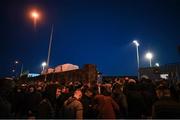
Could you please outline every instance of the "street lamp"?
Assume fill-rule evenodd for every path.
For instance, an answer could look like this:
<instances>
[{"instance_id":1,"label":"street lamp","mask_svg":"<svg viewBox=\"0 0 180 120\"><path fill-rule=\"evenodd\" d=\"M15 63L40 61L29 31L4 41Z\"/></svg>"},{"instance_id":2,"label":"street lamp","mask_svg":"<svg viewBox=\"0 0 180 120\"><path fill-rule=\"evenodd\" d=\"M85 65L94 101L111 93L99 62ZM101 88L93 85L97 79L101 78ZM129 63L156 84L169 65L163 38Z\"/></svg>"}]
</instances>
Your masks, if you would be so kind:
<instances>
[{"instance_id":1,"label":"street lamp","mask_svg":"<svg viewBox=\"0 0 180 120\"><path fill-rule=\"evenodd\" d=\"M160 66L159 63L155 63L155 66L158 67Z\"/></svg>"},{"instance_id":2,"label":"street lamp","mask_svg":"<svg viewBox=\"0 0 180 120\"><path fill-rule=\"evenodd\" d=\"M49 66L51 51L51 49L53 37L53 33L54 29L53 24L52 24L50 37L49 42L48 52L46 64L43 69L46 71L44 72L47 73L47 70ZM39 11L38 13L35 9L34 11L31 12L31 17L33 18L34 22L34 28L36 28L37 19L41 18L40 17ZM45 82L46 80L46 74L45 75Z\"/></svg>"},{"instance_id":3,"label":"street lamp","mask_svg":"<svg viewBox=\"0 0 180 120\"><path fill-rule=\"evenodd\" d=\"M151 68L152 67L151 60L152 62L153 54L150 52L146 53L146 56L145 57L149 60L149 64Z\"/></svg>"},{"instance_id":4,"label":"street lamp","mask_svg":"<svg viewBox=\"0 0 180 120\"><path fill-rule=\"evenodd\" d=\"M38 12L36 10L32 10L34 11L31 11L31 17L33 18L34 22L34 30L36 28L37 20L38 18L39 20L39 16L40 17Z\"/></svg>"},{"instance_id":5,"label":"street lamp","mask_svg":"<svg viewBox=\"0 0 180 120\"><path fill-rule=\"evenodd\" d=\"M137 40L134 40L133 43L135 44L136 48L137 60L138 73L138 80L139 78L139 48L138 50L139 44Z\"/></svg>"},{"instance_id":6,"label":"street lamp","mask_svg":"<svg viewBox=\"0 0 180 120\"><path fill-rule=\"evenodd\" d=\"M43 72L46 65L47 65L46 62L44 62L41 64L43 69L42 70Z\"/></svg>"},{"instance_id":7,"label":"street lamp","mask_svg":"<svg viewBox=\"0 0 180 120\"><path fill-rule=\"evenodd\" d=\"M23 68L23 63L19 61L16 60L15 63L16 64L22 63L21 64L20 76L22 76Z\"/></svg>"}]
</instances>

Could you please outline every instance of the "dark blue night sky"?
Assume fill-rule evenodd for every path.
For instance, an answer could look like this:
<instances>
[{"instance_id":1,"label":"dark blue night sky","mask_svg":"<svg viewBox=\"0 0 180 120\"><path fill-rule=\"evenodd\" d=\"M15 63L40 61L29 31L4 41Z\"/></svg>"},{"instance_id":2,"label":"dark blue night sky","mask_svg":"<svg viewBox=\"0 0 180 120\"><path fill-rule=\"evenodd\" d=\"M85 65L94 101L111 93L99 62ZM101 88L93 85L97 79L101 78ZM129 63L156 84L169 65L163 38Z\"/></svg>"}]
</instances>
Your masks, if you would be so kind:
<instances>
[{"instance_id":1,"label":"dark blue night sky","mask_svg":"<svg viewBox=\"0 0 180 120\"><path fill-rule=\"evenodd\" d=\"M140 67L146 67L150 64L144 57L145 53L149 50L154 53L153 64L158 61L161 65L180 61L180 55L178 52L177 48L180 44L180 0L5 0L0 2L1 19L0 20L1 25L0 52L0 76L7 76L12 74L13 62L16 60L20 60L24 65L24 69L33 72L39 73L41 70L41 63L47 59L47 56L51 25L54 24L54 30L52 48L50 62L50 68L60 64L69 63L75 64L81 67L85 64L89 63L92 64L96 64L99 71L106 75L136 75L137 71L136 53L136 49L132 42L135 39L139 40L140 44L139 50L140 52ZM42 18L37 22L36 31L33 27L33 21L28 17L30 8L37 8L42 14ZM16 65L16 71L20 70L20 66Z\"/></svg>"}]
</instances>

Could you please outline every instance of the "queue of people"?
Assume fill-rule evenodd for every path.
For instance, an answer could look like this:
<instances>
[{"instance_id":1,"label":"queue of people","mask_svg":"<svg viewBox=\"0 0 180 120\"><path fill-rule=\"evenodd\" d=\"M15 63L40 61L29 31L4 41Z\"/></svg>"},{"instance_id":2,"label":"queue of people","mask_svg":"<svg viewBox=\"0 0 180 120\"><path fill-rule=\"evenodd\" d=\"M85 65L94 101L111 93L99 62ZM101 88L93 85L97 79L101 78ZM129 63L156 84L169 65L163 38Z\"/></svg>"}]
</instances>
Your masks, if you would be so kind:
<instances>
[{"instance_id":1,"label":"queue of people","mask_svg":"<svg viewBox=\"0 0 180 120\"><path fill-rule=\"evenodd\" d=\"M83 84L79 82L71 82L66 85L62 85L57 82L45 83L44 82L32 84L25 84L17 85L14 87L10 86L5 78L0 81L0 118L13 118L17 119L21 118L28 119L87 119L133 119L168 118L180 118L180 83L175 84L177 85L170 86L167 81L163 80L157 82L147 79L141 79L141 81L137 81L132 79L127 80L123 79L117 80L113 83L97 84L93 86L89 86L88 84Z\"/></svg>"}]
</instances>

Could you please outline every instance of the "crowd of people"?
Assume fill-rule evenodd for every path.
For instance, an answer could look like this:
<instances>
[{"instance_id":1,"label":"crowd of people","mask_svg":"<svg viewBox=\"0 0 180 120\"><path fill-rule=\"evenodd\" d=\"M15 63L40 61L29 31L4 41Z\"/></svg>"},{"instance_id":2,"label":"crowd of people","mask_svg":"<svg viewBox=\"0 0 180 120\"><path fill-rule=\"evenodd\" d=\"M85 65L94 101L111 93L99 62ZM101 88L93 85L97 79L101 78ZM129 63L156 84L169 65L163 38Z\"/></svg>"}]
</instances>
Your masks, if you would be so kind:
<instances>
[{"instance_id":1,"label":"crowd of people","mask_svg":"<svg viewBox=\"0 0 180 120\"><path fill-rule=\"evenodd\" d=\"M17 118L32 119L53 119L57 118L62 119L133 119L168 118L180 118L180 83L173 85L169 85L166 80L155 81L148 79L135 80L131 79L117 79L112 83L107 83L92 85L88 84L84 84L80 82L69 82L68 84L62 85L58 82L53 82L53 81L46 83L42 81L36 82L29 84L23 84L12 86L7 79L0 79L0 118L12 118L19 119Z\"/></svg>"}]
</instances>

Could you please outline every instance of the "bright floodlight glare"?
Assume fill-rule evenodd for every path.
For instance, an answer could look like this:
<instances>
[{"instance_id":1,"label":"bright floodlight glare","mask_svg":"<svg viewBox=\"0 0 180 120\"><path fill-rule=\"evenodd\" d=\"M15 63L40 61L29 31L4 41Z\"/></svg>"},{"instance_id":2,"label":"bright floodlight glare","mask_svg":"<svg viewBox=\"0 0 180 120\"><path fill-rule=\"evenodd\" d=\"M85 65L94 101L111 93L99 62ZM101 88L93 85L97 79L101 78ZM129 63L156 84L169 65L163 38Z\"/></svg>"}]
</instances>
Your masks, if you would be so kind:
<instances>
[{"instance_id":1,"label":"bright floodlight glare","mask_svg":"<svg viewBox=\"0 0 180 120\"><path fill-rule=\"evenodd\" d=\"M147 52L149 53L146 53L146 58L148 59L152 59L153 58L153 54L151 52Z\"/></svg>"},{"instance_id":2,"label":"bright floodlight glare","mask_svg":"<svg viewBox=\"0 0 180 120\"><path fill-rule=\"evenodd\" d=\"M44 67L47 65L46 62L43 62L42 65Z\"/></svg>"},{"instance_id":3,"label":"bright floodlight glare","mask_svg":"<svg viewBox=\"0 0 180 120\"><path fill-rule=\"evenodd\" d=\"M139 44L137 40L134 40L133 43L137 46L139 46Z\"/></svg>"},{"instance_id":4,"label":"bright floodlight glare","mask_svg":"<svg viewBox=\"0 0 180 120\"><path fill-rule=\"evenodd\" d=\"M160 66L159 63L155 63L155 66L159 67Z\"/></svg>"},{"instance_id":5,"label":"bright floodlight glare","mask_svg":"<svg viewBox=\"0 0 180 120\"><path fill-rule=\"evenodd\" d=\"M15 60L15 64L18 64L20 62L16 61Z\"/></svg>"},{"instance_id":6,"label":"bright floodlight glare","mask_svg":"<svg viewBox=\"0 0 180 120\"><path fill-rule=\"evenodd\" d=\"M39 14L35 11L34 10L31 14L32 17L34 18L38 18L39 16Z\"/></svg>"}]
</instances>

